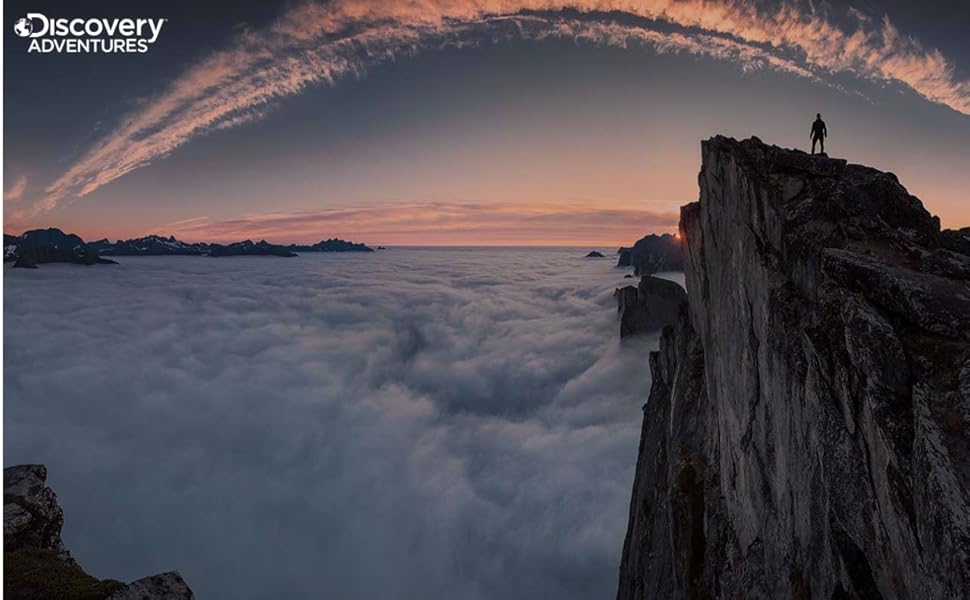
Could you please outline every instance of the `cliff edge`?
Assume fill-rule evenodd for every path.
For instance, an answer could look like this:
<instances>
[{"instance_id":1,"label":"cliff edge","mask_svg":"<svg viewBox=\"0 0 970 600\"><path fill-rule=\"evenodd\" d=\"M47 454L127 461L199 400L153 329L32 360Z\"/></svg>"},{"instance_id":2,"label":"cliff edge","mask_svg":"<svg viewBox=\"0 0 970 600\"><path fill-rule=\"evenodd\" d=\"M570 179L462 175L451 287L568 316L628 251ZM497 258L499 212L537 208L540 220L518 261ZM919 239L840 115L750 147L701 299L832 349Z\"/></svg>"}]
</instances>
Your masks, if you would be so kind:
<instances>
[{"instance_id":1,"label":"cliff edge","mask_svg":"<svg viewBox=\"0 0 970 600\"><path fill-rule=\"evenodd\" d=\"M890 173L766 145L754 138L740 142L719 136L703 142L699 201L683 207L680 224L689 302L676 326L664 329L659 350L649 357L654 382L646 405L628 528L621 561L617 598L956 598L970 589L970 264L966 232L941 232L939 222Z\"/></svg>"},{"instance_id":2,"label":"cliff edge","mask_svg":"<svg viewBox=\"0 0 970 600\"><path fill-rule=\"evenodd\" d=\"M45 465L34 464L8 467L4 469L4 571L3 596L9 600L192 600L195 596L178 572L168 572L140 579L128 584L109 579L100 580L86 573L71 556L61 539L64 514L52 489L46 485L47 471Z\"/></svg>"}]
</instances>

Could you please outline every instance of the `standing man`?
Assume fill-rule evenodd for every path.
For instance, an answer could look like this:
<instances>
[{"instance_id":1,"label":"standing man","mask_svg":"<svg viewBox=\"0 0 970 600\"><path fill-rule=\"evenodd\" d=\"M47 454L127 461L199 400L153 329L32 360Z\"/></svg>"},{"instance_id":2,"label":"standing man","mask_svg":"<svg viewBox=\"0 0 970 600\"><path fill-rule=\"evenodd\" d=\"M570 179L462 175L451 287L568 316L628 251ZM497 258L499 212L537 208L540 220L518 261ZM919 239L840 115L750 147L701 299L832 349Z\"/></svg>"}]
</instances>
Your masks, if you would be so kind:
<instances>
[{"instance_id":1,"label":"standing man","mask_svg":"<svg viewBox=\"0 0 970 600\"><path fill-rule=\"evenodd\" d=\"M820 152L824 155L824 138L827 137L827 131L826 126L819 113L817 113L816 120L813 122L811 130L812 148L812 153L814 156L816 142L820 142Z\"/></svg>"}]
</instances>

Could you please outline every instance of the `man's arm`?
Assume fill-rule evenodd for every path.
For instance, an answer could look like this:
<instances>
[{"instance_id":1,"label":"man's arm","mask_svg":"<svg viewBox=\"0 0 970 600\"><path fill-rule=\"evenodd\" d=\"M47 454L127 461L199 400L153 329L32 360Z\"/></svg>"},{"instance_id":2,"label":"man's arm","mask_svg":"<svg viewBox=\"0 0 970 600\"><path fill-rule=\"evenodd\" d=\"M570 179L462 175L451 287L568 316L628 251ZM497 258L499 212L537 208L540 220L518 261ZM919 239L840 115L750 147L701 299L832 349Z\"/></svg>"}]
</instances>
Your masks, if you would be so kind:
<instances>
[{"instance_id":1,"label":"man's arm","mask_svg":"<svg viewBox=\"0 0 970 600\"><path fill-rule=\"evenodd\" d=\"M823 123L822 127L822 131L823 137L827 137L827 128L825 124Z\"/></svg>"}]
</instances>

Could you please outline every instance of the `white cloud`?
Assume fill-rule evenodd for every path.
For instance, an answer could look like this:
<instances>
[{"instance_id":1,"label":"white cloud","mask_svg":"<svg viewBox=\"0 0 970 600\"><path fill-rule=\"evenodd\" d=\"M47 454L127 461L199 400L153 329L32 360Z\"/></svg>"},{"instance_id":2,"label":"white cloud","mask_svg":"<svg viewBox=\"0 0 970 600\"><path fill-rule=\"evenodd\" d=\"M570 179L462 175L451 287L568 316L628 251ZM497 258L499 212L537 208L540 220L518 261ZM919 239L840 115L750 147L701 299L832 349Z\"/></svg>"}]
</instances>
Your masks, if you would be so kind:
<instances>
[{"instance_id":1,"label":"white cloud","mask_svg":"<svg viewBox=\"0 0 970 600\"><path fill-rule=\"evenodd\" d=\"M691 52L733 62L745 69L771 69L820 80L830 73L850 72L864 79L903 84L929 100L970 115L970 83L955 77L953 65L938 51L925 49L917 40L901 34L888 19L871 20L852 10L857 25L851 30L835 25L824 12L785 3L775 10L759 8L753 3L710 0L428 0L418 1L338 0L324 4L305 4L286 13L276 24L261 32L244 31L230 46L197 62L148 103L122 118L117 126L47 187L45 197L32 206L32 215L50 210L65 198L84 195L171 152L197 136L213 130L237 126L261 117L276 101L315 85L362 74L368 65L434 47L480 43L484 39L564 37L612 45L645 44L659 51ZM601 12L616 11L642 19L639 25L601 18ZM681 29L671 32L654 27L661 22ZM564 9L578 10L582 17L565 16ZM521 15L522 11L541 11L537 14Z\"/></svg>"},{"instance_id":2,"label":"white cloud","mask_svg":"<svg viewBox=\"0 0 970 600\"><path fill-rule=\"evenodd\" d=\"M393 249L366 255L307 255L296 258L121 258L118 266L86 268L52 264L35 271L8 271L5 277L5 450L7 463L44 462L66 512L65 540L83 566L100 577L128 578L178 568L202 598L536 598L601 598L612 594L626 520L640 425L640 408L648 392L647 340L637 345L618 342L613 286L628 283L609 261L583 260L584 252L495 250L482 251Z\"/></svg>"},{"instance_id":3,"label":"white cloud","mask_svg":"<svg viewBox=\"0 0 970 600\"><path fill-rule=\"evenodd\" d=\"M3 200L6 202L16 202L21 198L27 186L28 180L26 176L20 176L9 189L4 191L3 196Z\"/></svg>"}]
</instances>

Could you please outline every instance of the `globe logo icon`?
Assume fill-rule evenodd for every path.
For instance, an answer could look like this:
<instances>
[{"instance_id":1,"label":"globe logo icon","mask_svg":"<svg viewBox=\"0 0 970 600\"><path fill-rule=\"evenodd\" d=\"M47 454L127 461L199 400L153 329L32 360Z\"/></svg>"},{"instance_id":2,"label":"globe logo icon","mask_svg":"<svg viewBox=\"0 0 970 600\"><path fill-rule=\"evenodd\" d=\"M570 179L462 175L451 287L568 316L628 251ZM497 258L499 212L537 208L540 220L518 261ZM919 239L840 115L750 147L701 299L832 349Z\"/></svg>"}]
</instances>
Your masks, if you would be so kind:
<instances>
[{"instance_id":1,"label":"globe logo icon","mask_svg":"<svg viewBox=\"0 0 970 600\"><path fill-rule=\"evenodd\" d=\"M33 27L32 23L29 19L25 18L21 18L14 24L14 29L16 34L21 37L28 37L33 31Z\"/></svg>"}]
</instances>

